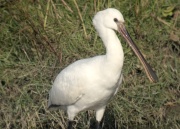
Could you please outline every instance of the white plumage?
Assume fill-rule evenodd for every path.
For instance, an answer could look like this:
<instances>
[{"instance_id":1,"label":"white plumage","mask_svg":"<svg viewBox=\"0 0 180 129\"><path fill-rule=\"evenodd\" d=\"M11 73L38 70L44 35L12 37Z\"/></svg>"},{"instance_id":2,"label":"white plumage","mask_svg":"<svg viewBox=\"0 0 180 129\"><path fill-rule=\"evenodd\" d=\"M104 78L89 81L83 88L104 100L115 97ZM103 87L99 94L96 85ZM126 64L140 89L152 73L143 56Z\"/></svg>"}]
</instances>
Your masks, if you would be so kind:
<instances>
[{"instance_id":1,"label":"white plumage","mask_svg":"<svg viewBox=\"0 0 180 129\"><path fill-rule=\"evenodd\" d=\"M81 111L91 109L96 111L97 128L99 128L99 123L103 116L106 106L108 102L116 93L122 81L122 71L124 56L123 50L120 42L115 32L116 31L120 32L123 36L128 38L127 33L123 34L125 28L123 24L124 23L124 19L122 15L118 10L111 8L98 12L93 19L93 23L106 48L106 55L101 55L86 59L79 60L71 64L59 73L59 75L57 76L51 89L49 92L49 96L48 107L51 108L59 108L64 110L67 112L70 122L73 121L74 117ZM69 123L69 128L71 128L73 124Z\"/></svg>"}]
</instances>

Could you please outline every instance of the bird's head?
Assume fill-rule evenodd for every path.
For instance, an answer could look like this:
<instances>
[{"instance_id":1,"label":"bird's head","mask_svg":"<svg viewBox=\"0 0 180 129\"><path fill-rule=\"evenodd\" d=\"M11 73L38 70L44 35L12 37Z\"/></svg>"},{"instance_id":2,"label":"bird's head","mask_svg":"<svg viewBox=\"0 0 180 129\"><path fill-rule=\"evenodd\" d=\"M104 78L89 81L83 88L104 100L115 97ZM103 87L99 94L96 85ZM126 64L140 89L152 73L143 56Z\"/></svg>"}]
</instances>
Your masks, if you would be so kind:
<instances>
[{"instance_id":1,"label":"bird's head","mask_svg":"<svg viewBox=\"0 0 180 129\"><path fill-rule=\"evenodd\" d=\"M103 32L102 30L103 28L110 29L117 31L124 37L127 42L129 42L131 40L129 35L125 27L124 22L125 22L123 16L119 10L113 8L109 8L102 11L100 11L94 16L93 20L93 24L98 32L104 33Z\"/></svg>"},{"instance_id":2,"label":"bird's head","mask_svg":"<svg viewBox=\"0 0 180 129\"><path fill-rule=\"evenodd\" d=\"M100 11L94 16L93 20L93 24L98 31L98 28L103 26L104 27L118 31L119 29L118 25L119 26L121 23L123 26L124 22L124 19L122 14L116 9L112 8L108 8L108 9L101 11Z\"/></svg>"},{"instance_id":3,"label":"bird's head","mask_svg":"<svg viewBox=\"0 0 180 129\"><path fill-rule=\"evenodd\" d=\"M97 31L102 33L106 33L106 30L104 29L112 29L118 31L130 46L136 55L140 60L145 69L147 75L152 82L157 82L158 79L157 76L150 66L146 61L143 56L139 50L136 45L131 38L128 32L125 27L124 23L124 19L122 14L117 9L109 8L102 11L100 11L95 15L93 19L93 23Z\"/></svg>"}]
</instances>

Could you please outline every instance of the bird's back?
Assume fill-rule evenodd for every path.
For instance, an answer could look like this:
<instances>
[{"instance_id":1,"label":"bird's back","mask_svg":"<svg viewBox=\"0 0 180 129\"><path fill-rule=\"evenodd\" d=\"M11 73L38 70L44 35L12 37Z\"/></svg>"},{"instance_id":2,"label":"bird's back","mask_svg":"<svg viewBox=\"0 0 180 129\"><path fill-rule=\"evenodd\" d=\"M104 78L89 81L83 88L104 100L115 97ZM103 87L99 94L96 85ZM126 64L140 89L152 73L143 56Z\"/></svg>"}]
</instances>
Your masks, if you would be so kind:
<instances>
[{"instance_id":1,"label":"bird's back","mask_svg":"<svg viewBox=\"0 0 180 129\"><path fill-rule=\"evenodd\" d=\"M55 105L70 105L76 102L82 95L84 91L88 85L88 83L93 77L94 79L95 72L98 73L98 72L102 66L103 60L103 56L96 56L96 57L85 59L79 60L70 65L61 71L56 78L51 89L49 93L49 103L48 105L54 104Z\"/></svg>"},{"instance_id":2,"label":"bird's back","mask_svg":"<svg viewBox=\"0 0 180 129\"><path fill-rule=\"evenodd\" d=\"M52 87L49 94L49 100L48 105L60 105L61 107L66 106L72 105L78 102L83 105L86 105L82 103L87 103L86 106L88 106L88 102L90 103L103 102L101 99L107 99L106 101L110 98L107 98L113 95L117 87L117 86L112 87L117 83L119 76L120 75L111 75L111 73L108 73L108 71L104 63L106 61L104 61L106 57L104 56L96 56L96 57L80 60L75 62L67 67L62 71L59 74L56 78ZM112 79L109 78L111 77Z\"/></svg>"}]
</instances>

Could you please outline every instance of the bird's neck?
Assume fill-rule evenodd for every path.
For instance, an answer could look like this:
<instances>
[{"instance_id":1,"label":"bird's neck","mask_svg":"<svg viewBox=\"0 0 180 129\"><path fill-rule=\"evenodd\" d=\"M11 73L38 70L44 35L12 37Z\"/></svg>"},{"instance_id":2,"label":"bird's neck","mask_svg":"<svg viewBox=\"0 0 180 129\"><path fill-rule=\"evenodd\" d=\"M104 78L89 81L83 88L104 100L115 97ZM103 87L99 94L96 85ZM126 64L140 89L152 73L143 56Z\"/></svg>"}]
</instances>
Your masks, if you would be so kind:
<instances>
[{"instance_id":1,"label":"bird's neck","mask_svg":"<svg viewBox=\"0 0 180 129\"><path fill-rule=\"evenodd\" d=\"M124 54L122 46L114 30L106 28L105 27L101 34L100 32L100 36L102 39L106 48L106 62L108 63L109 67L113 67L114 69L118 71L122 69L124 58Z\"/></svg>"}]
</instances>

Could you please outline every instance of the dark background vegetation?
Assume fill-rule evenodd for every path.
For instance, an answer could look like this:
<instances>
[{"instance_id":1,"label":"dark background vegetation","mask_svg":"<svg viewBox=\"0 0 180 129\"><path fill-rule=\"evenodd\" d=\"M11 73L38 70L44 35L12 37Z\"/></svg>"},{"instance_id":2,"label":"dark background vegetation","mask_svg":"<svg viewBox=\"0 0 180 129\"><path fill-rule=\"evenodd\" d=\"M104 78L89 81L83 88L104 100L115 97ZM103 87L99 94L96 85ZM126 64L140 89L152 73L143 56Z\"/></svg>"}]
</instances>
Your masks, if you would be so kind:
<instances>
[{"instance_id":1,"label":"dark background vegetation","mask_svg":"<svg viewBox=\"0 0 180 129\"><path fill-rule=\"evenodd\" d=\"M180 43L179 39L180 35L180 0L84 0L71 0L73 1L57 0L0 0L0 128L5 129L10 129L55 128L61 128L63 129L67 127L67 115L62 111L51 112L47 110L47 100L48 92L57 74L65 67L76 60L101 54L105 54L105 49L92 24L92 18L97 11L112 7L121 11L125 19L127 29L147 60L156 72L159 78L159 82L155 83L150 83L139 61L134 55L127 44L122 40L125 55L125 59L123 71L124 77L122 86L117 94L108 105L105 115L104 122L104 128L135 129L156 128L180 129ZM83 111L76 118L75 128L89 128L87 124L86 116ZM90 116L94 119L94 113L90 111Z\"/></svg>"}]
</instances>

